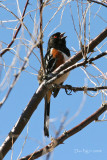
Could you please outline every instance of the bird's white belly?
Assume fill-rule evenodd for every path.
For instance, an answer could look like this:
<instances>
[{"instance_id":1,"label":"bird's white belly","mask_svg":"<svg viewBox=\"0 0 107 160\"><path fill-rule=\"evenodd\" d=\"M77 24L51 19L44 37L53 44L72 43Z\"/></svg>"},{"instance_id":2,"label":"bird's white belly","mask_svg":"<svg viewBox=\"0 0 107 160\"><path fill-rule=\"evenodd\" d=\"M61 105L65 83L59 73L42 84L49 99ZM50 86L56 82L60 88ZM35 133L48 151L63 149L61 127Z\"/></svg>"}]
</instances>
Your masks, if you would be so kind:
<instances>
[{"instance_id":1,"label":"bird's white belly","mask_svg":"<svg viewBox=\"0 0 107 160\"><path fill-rule=\"evenodd\" d=\"M70 72L69 72L65 74L61 76L61 77L54 81L55 84L60 84L64 82L67 78Z\"/></svg>"}]
</instances>

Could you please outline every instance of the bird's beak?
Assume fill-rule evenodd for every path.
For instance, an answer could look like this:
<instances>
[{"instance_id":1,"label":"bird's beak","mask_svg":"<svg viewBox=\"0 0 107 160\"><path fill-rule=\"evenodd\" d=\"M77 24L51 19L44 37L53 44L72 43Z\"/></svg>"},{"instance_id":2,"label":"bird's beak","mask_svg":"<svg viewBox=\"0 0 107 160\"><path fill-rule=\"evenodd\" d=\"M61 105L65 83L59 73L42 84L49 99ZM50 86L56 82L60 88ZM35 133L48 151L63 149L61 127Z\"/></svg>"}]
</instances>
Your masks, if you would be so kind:
<instances>
[{"instance_id":1,"label":"bird's beak","mask_svg":"<svg viewBox=\"0 0 107 160\"><path fill-rule=\"evenodd\" d=\"M60 34L61 39L64 39L68 36L64 36L65 32L64 32Z\"/></svg>"}]
</instances>

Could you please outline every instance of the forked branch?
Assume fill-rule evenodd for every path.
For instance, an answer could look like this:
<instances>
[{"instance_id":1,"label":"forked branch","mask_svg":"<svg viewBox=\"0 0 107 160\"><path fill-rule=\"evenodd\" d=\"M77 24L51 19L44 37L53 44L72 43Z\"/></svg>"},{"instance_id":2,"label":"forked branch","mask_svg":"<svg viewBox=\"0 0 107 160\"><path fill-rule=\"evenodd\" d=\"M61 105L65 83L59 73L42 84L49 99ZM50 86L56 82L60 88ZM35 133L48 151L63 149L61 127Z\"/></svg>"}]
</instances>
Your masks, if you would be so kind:
<instances>
[{"instance_id":1,"label":"forked branch","mask_svg":"<svg viewBox=\"0 0 107 160\"><path fill-rule=\"evenodd\" d=\"M107 103L103 105L97 110L97 111L84 120L79 124L73 128L65 132L59 137L55 139L53 139L51 143L46 146L38 151L35 152L27 156L20 159L21 160L33 160L38 158L48 153L49 152L53 151L55 147L56 147L61 144L63 144L63 142L67 139L80 131L92 122L98 119L99 116L107 110Z\"/></svg>"}]
</instances>

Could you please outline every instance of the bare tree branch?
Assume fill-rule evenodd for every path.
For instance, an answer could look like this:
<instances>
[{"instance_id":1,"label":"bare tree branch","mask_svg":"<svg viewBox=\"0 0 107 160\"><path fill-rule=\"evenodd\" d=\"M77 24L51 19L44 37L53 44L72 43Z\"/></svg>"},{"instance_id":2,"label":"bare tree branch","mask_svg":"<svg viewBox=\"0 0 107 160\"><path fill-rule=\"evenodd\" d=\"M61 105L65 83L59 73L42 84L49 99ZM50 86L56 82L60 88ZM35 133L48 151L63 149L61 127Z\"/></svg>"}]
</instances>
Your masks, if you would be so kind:
<instances>
[{"instance_id":1,"label":"bare tree branch","mask_svg":"<svg viewBox=\"0 0 107 160\"><path fill-rule=\"evenodd\" d=\"M79 51L77 54L72 57L64 64L59 67L58 68L53 75L54 77L47 81L48 82L46 85L46 81L42 81L44 82L41 84L36 92L31 99L29 103L26 107L19 119L16 123L12 130L10 132L0 148L0 160L3 159L3 158L11 148L14 143L17 139L26 125L33 113L37 108L37 107L45 95L48 90L49 86L51 87L51 85L58 76L56 75L58 74L65 69L66 69L77 62L81 59L82 59L82 51ZM99 34L90 44L86 46L88 49L88 53L92 51L97 45L107 37L107 28ZM62 140L58 139L58 143L61 143L61 141ZM105 106L104 109L106 108ZM97 116L99 115L98 113ZM64 137L66 137L65 135Z\"/></svg>"},{"instance_id":2,"label":"bare tree branch","mask_svg":"<svg viewBox=\"0 0 107 160\"><path fill-rule=\"evenodd\" d=\"M7 49L6 47L2 52L1 54L0 52L0 57L2 57L6 52L10 50L10 48L14 42L21 28L22 24L21 22L19 26L16 31L16 32L13 37L11 42L7 45ZM24 16L28 5L29 4L29 0L27 0L25 5L21 19L23 21L24 20Z\"/></svg>"},{"instance_id":3,"label":"bare tree branch","mask_svg":"<svg viewBox=\"0 0 107 160\"><path fill-rule=\"evenodd\" d=\"M106 90L107 88L107 86L95 87L85 87L87 86L79 87L73 87L70 85L56 85L55 83L54 87L59 88L66 89L64 90L69 90L75 92L80 91L84 91L86 93L88 91L93 91Z\"/></svg>"},{"instance_id":4,"label":"bare tree branch","mask_svg":"<svg viewBox=\"0 0 107 160\"><path fill-rule=\"evenodd\" d=\"M43 10L43 0L40 0L40 46L39 44L40 52L41 62L41 66L43 69L43 73L45 73L45 69L43 57L43 44L42 46L43 40L43 28L42 30L43 22L42 18Z\"/></svg>"},{"instance_id":5,"label":"bare tree branch","mask_svg":"<svg viewBox=\"0 0 107 160\"><path fill-rule=\"evenodd\" d=\"M67 139L80 131L92 122L98 119L99 116L107 110L107 103L103 105L99 108L99 109L90 116L84 120L79 124L73 128L65 132L59 137L55 139L53 139L53 141L49 144L43 148L38 151L35 152L27 156L20 159L21 160L29 160L27 159L33 160L38 158L48 153L49 152L53 151L55 147L59 146L57 145L63 144L63 142Z\"/></svg>"},{"instance_id":6,"label":"bare tree branch","mask_svg":"<svg viewBox=\"0 0 107 160\"><path fill-rule=\"evenodd\" d=\"M97 3L95 4L99 4L105 7L107 7L107 5L102 2L101 2L94 0L86 0L91 3L92 2Z\"/></svg>"}]
</instances>

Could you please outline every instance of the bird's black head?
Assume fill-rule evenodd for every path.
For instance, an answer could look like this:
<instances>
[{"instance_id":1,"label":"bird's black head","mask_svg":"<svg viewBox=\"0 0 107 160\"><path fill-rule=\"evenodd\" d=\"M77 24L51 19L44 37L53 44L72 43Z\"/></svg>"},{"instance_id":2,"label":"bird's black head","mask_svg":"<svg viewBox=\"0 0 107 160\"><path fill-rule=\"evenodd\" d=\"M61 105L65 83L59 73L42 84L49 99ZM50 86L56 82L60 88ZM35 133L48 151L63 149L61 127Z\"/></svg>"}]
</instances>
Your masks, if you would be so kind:
<instances>
[{"instance_id":1,"label":"bird's black head","mask_svg":"<svg viewBox=\"0 0 107 160\"><path fill-rule=\"evenodd\" d=\"M66 40L65 40L67 36L64 36L65 33L62 33L58 32L54 34L49 38L47 52L50 51L51 48L54 48L59 50L63 52L67 55L70 56L70 52L68 48L66 46Z\"/></svg>"},{"instance_id":2,"label":"bird's black head","mask_svg":"<svg viewBox=\"0 0 107 160\"><path fill-rule=\"evenodd\" d=\"M63 35L66 33L62 33L58 32L54 34L49 38L48 45L48 49L54 48L59 49L63 48L61 47L66 47L66 42L65 39L67 37Z\"/></svg>"}]
</instances>

